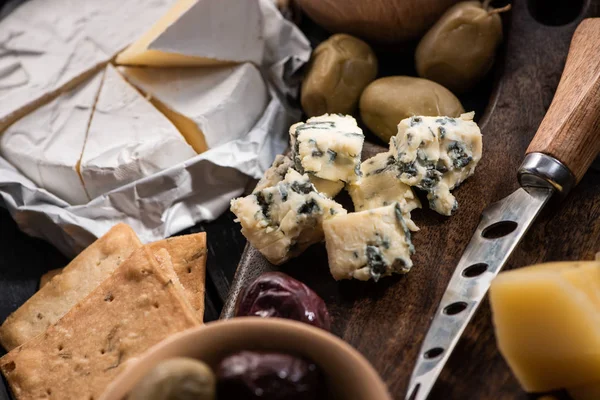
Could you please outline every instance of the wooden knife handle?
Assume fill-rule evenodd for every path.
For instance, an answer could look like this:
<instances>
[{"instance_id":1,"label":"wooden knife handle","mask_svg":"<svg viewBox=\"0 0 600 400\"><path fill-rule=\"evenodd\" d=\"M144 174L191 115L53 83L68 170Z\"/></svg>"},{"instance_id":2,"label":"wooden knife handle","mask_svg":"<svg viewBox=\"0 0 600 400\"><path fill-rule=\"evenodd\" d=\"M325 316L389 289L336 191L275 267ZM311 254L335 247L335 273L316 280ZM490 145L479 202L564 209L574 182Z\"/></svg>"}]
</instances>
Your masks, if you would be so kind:
<instances>
[{"instance_id":1,"label":"wooden knife handle","mask_svg":"<svg viewBox=\"0 0 600 400\"><path fill-rule=\"evenodd\" d=\"M575 32L573 37L563 73L551 105L526 153L540 152L554 157L567 166L579 182L600 151L600 18L590 18L582 21Z\"/></svg>"}]
</instances>

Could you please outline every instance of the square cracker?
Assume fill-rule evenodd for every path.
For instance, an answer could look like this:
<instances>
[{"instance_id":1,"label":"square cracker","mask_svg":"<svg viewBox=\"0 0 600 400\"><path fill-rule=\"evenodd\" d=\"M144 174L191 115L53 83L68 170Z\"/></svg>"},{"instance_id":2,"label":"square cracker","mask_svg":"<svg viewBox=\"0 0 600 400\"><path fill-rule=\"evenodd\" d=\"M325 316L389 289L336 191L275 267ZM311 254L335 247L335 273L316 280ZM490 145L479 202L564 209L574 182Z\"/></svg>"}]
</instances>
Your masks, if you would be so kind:
<instances>
[{"instance_id":1,"label":"square cracker","mask_svg":"<svg viewBox=\"0 0 600 400\"><path fill-rule=\"evenodd\" d=\"M44 333L15 349L0 359L0 367L17 399L24 400L44 398L51 399L97 399L113 379L124 369L126 361L141 354L150 347L173 334L200 324L195 312L181 291L181 287L170 278L175 275L167 250L161 249L154 254L145 246L136 251L108 278L87 297L74 307L53 326Z\"/></svg>"},{"instance_id":2,"label":"square cracker","mask_svg":"<svg viewBox=\"0 0 600 400\"><path fill-rule=\"evenodd\" d=\"M62 272L64 268L58 268L49 271L40 277L39 287L40 289L52 280L52 278L58 275Z\"/></svg>"},{"instance_id":3,"label":"square cracker","mask_svg":"<svg viewBox=\"0 0 600 400\"><path fill-rule=\"evenodd\" d=\"M198 316L202 321L204 314L205 282L206 276L206 260L207 256L206 235L204 232L194 234L174 237L152 243L149 245L152 251L163 248L167 250L170 256L176 274L192 306L198 312Z\"/></svg>"},{"instance_id":4,"label":"square cracker","mask_svg":"<svg viewBox=\"0 0 600 400\"><path fill-rule=\"evenodd\" d=\"M206 234L204 232L194 234L174 237L155 242L149 245L153 252L163 248L168 251L177 277L187 295L192 306L198 313L199 318L203 320L204 312L205 282L206 270L206 257L207 253L206 240ZM40 288L44 286L55 276L61 273L63 269L58 268L50 271L43 275L40 280Z\"/></svg>"},{"instance_id":5,"label":"square cracker","mask_svg":"<svg viewBox=\"0 0 600 400\"><path fill-rule=\"evenodd\" d=\"M128 258L133 251L142 245L132 228L125 224L117 224L104 235L83 251L66 266L61 274L57 276L25 302L22 306L9 316L0 328L0 344L9 351L42 333L50 326L57 321L82 299L90 293L114 271L122 261Z\"/></svg>"}]
</instances>

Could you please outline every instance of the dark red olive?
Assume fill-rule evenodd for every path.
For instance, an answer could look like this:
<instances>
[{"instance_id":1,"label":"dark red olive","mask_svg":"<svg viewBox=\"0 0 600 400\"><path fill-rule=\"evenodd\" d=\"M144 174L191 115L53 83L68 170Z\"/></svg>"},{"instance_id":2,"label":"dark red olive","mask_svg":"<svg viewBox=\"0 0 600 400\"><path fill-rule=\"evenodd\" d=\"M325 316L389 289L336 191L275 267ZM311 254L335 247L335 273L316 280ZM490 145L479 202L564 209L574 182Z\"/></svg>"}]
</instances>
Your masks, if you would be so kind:
<instances>
[{"instance_id":1,"label":"dark red olive","mask_svg":"<svg viewBox=\"0 0 600 400\"><path fill-rule=\"evenodd\" d=\"M327 308L323 300L313 291L301 282L281 272L269 272L263 274L241 292L236 305L236 316L278 317L300 321L330 331L331 323Z\"/></svg>"},{"instance_id":2,"label":"dark red olive","mask_svg":"<svg viewBox=\"0 0 600 400\"><path fill-rule=\"evenodd\" d=\"M281 353L243 351L227 357L220 362L216 371L217 379L217 399L245 399L250 400L254 399L269 400L299 400L318 399L323 392L323 379L320 369L312 362L303 358Z\"/></svg>"}]
</instances>

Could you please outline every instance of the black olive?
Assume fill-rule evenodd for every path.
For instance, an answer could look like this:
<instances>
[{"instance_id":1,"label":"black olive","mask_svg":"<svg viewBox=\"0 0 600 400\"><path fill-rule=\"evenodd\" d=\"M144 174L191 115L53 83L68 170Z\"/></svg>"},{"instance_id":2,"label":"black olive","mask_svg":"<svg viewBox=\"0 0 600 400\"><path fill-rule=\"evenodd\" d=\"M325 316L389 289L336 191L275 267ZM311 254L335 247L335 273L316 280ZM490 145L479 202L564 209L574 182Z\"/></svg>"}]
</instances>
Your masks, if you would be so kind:
<instances>
[{"instance_id":1,"label":"black olive","mask_svg":"<svg viewBox=\"0 0 600 400\"><path fill-rule=\"evenodd\" d=\"M320 398L323 390L323 379L320 369L312 362L303 358L281 353L243 351L229 356L222 360L216 370L217 380L217 399L238 399L251 400L255 399L268 400L314 400Z\"/></svg>"},{"instance_id":2,"label":"black olive","mask_svg":"<svg viewBox=\"0 0 600 400\"><path fill-rule=\"evenodd\" d=\"M236 316L254 316L287 318L307 323L326 330L330 330L331 323L327 308L323 300L313 291L301 282L281 272L269 272L263 274L241 292L236 305Z\"/></svg>"}]
</instances>

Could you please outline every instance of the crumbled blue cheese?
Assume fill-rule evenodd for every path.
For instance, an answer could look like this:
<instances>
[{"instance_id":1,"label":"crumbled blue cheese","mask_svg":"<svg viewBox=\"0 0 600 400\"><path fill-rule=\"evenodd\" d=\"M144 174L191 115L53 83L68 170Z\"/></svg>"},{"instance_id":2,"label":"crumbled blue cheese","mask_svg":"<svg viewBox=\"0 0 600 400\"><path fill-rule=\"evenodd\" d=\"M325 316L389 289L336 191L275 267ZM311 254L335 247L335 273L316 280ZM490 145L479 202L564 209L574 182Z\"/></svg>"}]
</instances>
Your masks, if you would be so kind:
<instances>
[{"instance_id":1,"label":"crumbled blue cheese","mask_svg":"<svg viewBox=\"0 0 600 400\"><path fill-rule=\"evenodd\" d=\"M397 203L388 206L344 215L339 215L327 220L323 224L329 263L331 273L336 280L353 278L361 280L376 280L394 273L407 273L413 265L410 257L414 252L410 232L402 215L402 211Z\"/></svg>"},{"instance_id":2,"label":"crumbled blue cheese","mask_svg":"<svg viewBox=\"0 0 600 400\"><path fill-rule=\"evenodd\" d=\"M401 182L398 176L401 174L399 165L392 153L388 152L384 152L376 155L364 161L361 165L362 176L360 181L349 185L347 189L352 199L356 211L362 211L386 206L397 202L401 209L406 223L410 230L417 232L418 228L411 219L410 212L416 208L421 208L420 201L415 195L411 187Z\"/></svg>"},{"instance_id":3,"label":"crumbled blue cheese","mask_svg":"<svg viewBox=\"0 0 600 400\"><path fill-rule=\"evenodd\" d=\"M270 187L274 186L283 180L288 170L294 168L294 162L287 156L277 155L271 167L266 171L264 176L257 184L254 190L254 192ZM309 179L316 189L319 192L330 198L334 198L344 187L344 182L340 181L329 181L310 174Z\"/></svg>"},{"instance_id":4,"label":"crumbled blue cheese","mask_svg":"<svg viewBox=\"0 0 600 400\"><path fill-rule=\"evenodd\" d=\"M284 180L287 173L289 169L293 168L293 161L288 157L284 155L277 155L270 168L266 171L264 175L257 184L253 192L254 193L267 188L272 187L276 185L280 182Z\"/></svg>"},{"instance_id":5,"label":"crumbled blue cheese","mask_svg":"<svg viewBox=\"0 0 600 400\"><path fill-rule=\"evenodd\" d=\"M302 173L307 173L328 181L342 181L348 183L358 181L360 177L360 160L364 137L362 131L351 116L347 116L332 114L327 114L309 119L304 123L298 123L290 127L290 132L292 151L292 157L296 170Z\"/></svg>"},{"instance_id":6,"label":"crumbled blue cheese","mask_svg":"<svg viewBox=\"0 0 600 400\"><path fill-rule=\"evenodd\" d=\"M343 181L332 181L324 179L318 177L313 175L309 175L309 178L312 184L314 185L318 192L330 198L333 198L339 194L345 185Z\"/></svg>"},{"instance_id":7,"label":"crumbled blue cheese","mask_svg":"<svg viewBox=\"0 0 600 400\"><path fill-rule=\"evenodd\" d=\"M390 140L390 151L395 155L400 167L400 180L406 184L427 191L430 208L444 215L451 215L458 207L457 201L450 192L467 178L473 174L482 154L482 136L479 128L473 120L474 113L465 113L458 118L442 117L430 117L416 116L402 120L398 126L398 134Z\"/></svg>"},{"instance_id":8,"label":"crumbled blue cheese","mask_svg":"<svg viewBox=\"0 0 600 400\"><path fill-rule=\"evenodd\" d=\"M290 169L285 176L284 180L271 187L259 190L248 196L232 200L231 205L231 210L237 217L242 226L242 233L254 247L258 250L272 263L278 265L298 255L311 245L323 240L322 222L338 215L345 215L346 211L341 205L317 192L307 175L301 175L294 170Z\"/></svg>"}]
</instances>

